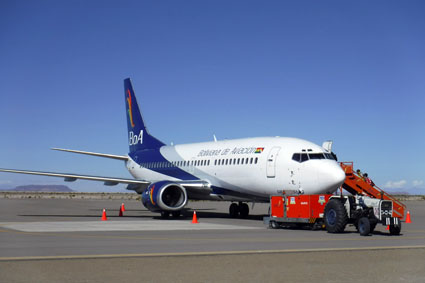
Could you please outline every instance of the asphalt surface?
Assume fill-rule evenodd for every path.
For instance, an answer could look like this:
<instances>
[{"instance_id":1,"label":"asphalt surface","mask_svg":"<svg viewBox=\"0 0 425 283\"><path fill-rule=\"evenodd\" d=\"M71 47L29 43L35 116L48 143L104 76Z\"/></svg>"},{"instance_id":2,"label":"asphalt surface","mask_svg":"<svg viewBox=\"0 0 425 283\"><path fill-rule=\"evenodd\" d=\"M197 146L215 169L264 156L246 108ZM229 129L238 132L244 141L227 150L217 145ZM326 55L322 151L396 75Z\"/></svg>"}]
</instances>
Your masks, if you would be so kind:
<instances>
[{"instance_id":1,"label":"asphalt surface","mask_svg":"<svg viewBox=\"0 0 425 283\"><path fill-rule=\"evenodd\" d=\"M348 227L344 234L330 234L323 230L313 231L306 229L268 229L261 220L268 210L268 204L255 204L248 219L232 219L227 216L228 203L208 202L190 202L184 215L177 220L162 220L155 214L148 211L138 201L125 201L126 210L122 218L117 215L122 201L111 200L22 199L0 199L0 282L79 282L124 280L128 282L142 281L159 282L171 281L190 282L242 281L257 282L266 279L273 281L307 281L332 282L341 281L422 282L425 277L425 202L417 201L406 202L411 214L412 224L403 224L401 236L390 236L383 226L378 226L372 236L361 237L353 227ZM197 212L199 224L191 224L193 209ZM107 211L108 221L100 221L103 208Z\"/></svg>"}]
</instances>

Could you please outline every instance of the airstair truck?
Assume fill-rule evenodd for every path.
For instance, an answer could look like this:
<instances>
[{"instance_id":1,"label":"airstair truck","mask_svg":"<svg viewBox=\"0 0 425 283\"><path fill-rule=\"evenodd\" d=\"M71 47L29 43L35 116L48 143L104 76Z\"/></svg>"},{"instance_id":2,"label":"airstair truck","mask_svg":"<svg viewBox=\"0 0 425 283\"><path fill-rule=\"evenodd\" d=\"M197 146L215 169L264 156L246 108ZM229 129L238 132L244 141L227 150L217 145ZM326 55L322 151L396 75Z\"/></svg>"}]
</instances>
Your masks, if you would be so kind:
<instances>
[{"instance_id":1,"label":"airstair truck","mask_svg":"<svg viewBox=\"0 0 425 283\"><path fill-rule=\"evenodd\" d=\"M281 195L271 196L269 224L270 228L276 228L288 226L303 226L307 225L313 228L320 228L325 227L329 233L339 233L343 232L347 224L353 224L357 229L361 235L366 236L373 232L378 222L389 227L390 235L399 235L401 230L401 221L404 217L405 205L380 189L376 186L372 184L368 184L362 177L354 172L352 162L342 162L341 165L346 174L346 178L339 195L326 194L322 195L303 195L291 196ZM342 188L351 194L349 195L342 195Z\"/></svg>"}]
</instances>

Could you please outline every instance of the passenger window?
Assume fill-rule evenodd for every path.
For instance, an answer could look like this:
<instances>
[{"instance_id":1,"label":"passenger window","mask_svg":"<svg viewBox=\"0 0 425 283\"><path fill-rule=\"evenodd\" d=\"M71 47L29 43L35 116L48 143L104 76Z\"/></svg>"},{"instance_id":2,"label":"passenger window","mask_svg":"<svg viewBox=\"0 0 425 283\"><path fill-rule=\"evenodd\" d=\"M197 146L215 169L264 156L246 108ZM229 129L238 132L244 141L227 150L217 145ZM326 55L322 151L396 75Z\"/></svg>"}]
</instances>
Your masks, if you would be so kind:
<instances>
[{"instance_id":1,"label":"passenger window","mask_svg":"<svg viewBox=\"0 0 425 283\"><path fill-rule=\"evenodd\" d=\"M249 158L246 158L245 163L246 164L248 164Z\"/></svg>"},{"instance_id":2,"label":"passenger window","mask_svg":"<svg viewBox=\"0 0 425 283\"><path fill-rule=\"evenodd\" d=\"M244 164L244 158L241 159L241 164Z\"/></svg>"},{"instance_id":3,"label":"passenger window","mask_svg":"<svg viewBox=\"0 0 425 283\"><path fill-rule=\"evenodd\" d=\"M226 159L225 164L226 165L228 165L228 159Z\"/></svg>"},{"instance_id":4,"label":"passenger window","mask_svg":"<svg viewBox=\"0 0 425 283\"><path fill-rule=\"evenodd\" d=\"M255 163L256 165L258 161L258 157L256 157L255 159Z\"/></svg>"},{"instance_id":5,"label":"passenger window","mask_svg":"<svg viewBox=\"0 0 425 283\"><path fill-rule=\"evenodd\" d=\"M250 164L254 163L253 162L253 158L250 159Z\"/></svg>"}]
</instances>

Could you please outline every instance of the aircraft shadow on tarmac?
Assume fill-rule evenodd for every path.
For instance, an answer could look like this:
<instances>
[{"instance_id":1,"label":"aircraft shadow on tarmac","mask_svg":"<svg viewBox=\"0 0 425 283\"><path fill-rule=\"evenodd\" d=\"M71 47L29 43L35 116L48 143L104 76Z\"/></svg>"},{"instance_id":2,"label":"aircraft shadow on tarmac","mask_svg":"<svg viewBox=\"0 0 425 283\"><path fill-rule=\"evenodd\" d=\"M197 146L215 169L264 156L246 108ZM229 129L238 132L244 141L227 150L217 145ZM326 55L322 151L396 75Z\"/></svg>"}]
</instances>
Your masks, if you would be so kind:
<instances>
[{"instance_id":1,"label":"aircraft shadow on tarmac","mask_svg":"<svg viewBox=\"0 0 425 283\"><path fill-rule=\"evenodd\" d=\"M119 209L107 209L107 218L127 218L162 219L161 214L153 214L147 210L139 209L126 209L123 216L119 216ZM83 218L100 218L101 216L102 209L89 209L89 211L97 212L92 214L22 214L17 216L24 217L52 217ZM230 219L229 214L224 212L215 212L214 209L196 209L197 217L200 218L210 219L217 218L226 218ZM183 210L181 216L176 218L171 216L167 219L192 219L193 215L193 209L186 209L188 210ZM262 221L265 215L249 215L245 218L236 218L239 220L257 220ZM134 215L135 212L139 212L141 214ZM129 216L128 212L132 212L133 214Z\"/></svg>"}]
</instances>

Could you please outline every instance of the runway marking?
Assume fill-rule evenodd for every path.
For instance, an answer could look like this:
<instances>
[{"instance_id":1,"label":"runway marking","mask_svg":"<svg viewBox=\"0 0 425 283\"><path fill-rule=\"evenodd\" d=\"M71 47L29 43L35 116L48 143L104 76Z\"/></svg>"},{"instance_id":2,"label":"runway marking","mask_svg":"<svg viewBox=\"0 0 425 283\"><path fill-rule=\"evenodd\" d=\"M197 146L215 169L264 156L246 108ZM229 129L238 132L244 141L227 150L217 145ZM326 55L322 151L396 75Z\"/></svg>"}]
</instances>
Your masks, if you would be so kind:
<instances>
[{"instance_id":1,"label":"runway marking","mask_svg":"<svg viewBox=\"0 0 425 283\"><path fill-rule=\"evenodd\" d=\"M293 249L271 250L253 250L231 251L216 251L194 252L157 253L146 253L124 254L108 254L86 255L74 255L52 256L34 256L12 257L0 257L0 261L21 261L44 260L61 260L84 259L118 258L147 257L168 257L191 256L207 256L230 255L241 255L270 254L300 253L323 252L334 252L357 251L369 251L392 250L419 249L425 249L425 245L419 245L415 246L399 246L377 247L340 248L329 248L307 249Z\"/></svg>"},{"instance_id":2,"label":"runway marking","mask_svg":"<svg viewBox=\"0 0 425 283\"><path fill-rule=\"evenodd\" d=\"M114 239L139 240L178 241L198 241L202 242L206 241L211 242L232 242L245 243L266 242L270 243L283 242L281 243L290 242L307 242L352 241L375 241L398 240L401 238L405 240L410 240L425 239L425 236L403 236L376 235L375 237L366 237L344 238L342 233L338 238L313 239L309 238L280 238L282 237L274 238L260 238L256 237L251 239L252 238L212 238L200 237L198 234L191 237L191 235L187 235L183 238L175 237L161 237L131 236L109 235L98 235L70 234L62 232L57 233L51 232L29 232L14 230L0 230L0 232L40 236L57 236L71 238L93 238ZM88 232L96 232L94 231L85 231ZM109 231L112 232L120 232L118 231ZM381 237L385 236L385 238Z\"/></svg>"},{"instance_id":3,"label":"runway marking","mask_svg":"<svg viewBox=\"0 0 425 283\"><path fill-rule=\"evenodd\" d=\"M147 221L125 221L121 222L117 221L107 221L109 222L93 221L53 222L32 222L10 223L0 223L1 227L26 232L81 232L104 231L167 231L190 230L216 230L261 229L263 227L255 227L223 224L203 223L193 224L188 221L164 220L151 220Z\"/></svg>"}]
</instances>

